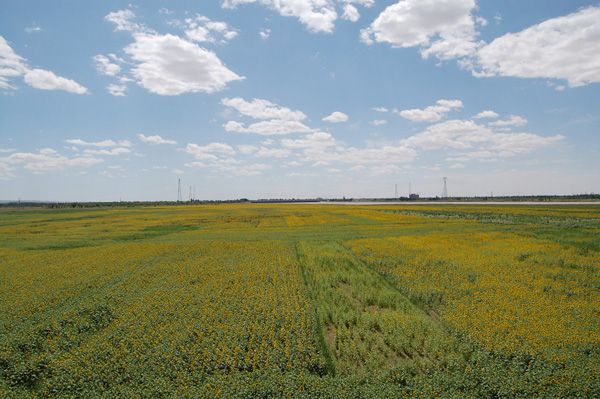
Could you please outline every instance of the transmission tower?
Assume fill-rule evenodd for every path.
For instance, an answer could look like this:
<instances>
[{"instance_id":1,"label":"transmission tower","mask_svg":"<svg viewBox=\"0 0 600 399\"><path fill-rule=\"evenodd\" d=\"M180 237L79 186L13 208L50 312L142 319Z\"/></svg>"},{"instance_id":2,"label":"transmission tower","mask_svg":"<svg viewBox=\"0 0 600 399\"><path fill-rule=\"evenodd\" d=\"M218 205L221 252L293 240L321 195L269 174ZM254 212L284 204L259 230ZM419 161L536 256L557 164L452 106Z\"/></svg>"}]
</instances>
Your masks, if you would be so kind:
<instances>
[{"instance_id":1,"label":"transmission tower","mask_svg":"<svg viewBox=\"0 0 600 399\"><path fill-rule=\"evenodd\" d=\"M398 198L398 186L396 183L395 188L395 194L394 198Z\"/></svg>"},{"instance_id":2,"label":"transmission tower","mask_svg":"<svg viewBox=\"0 0 600 399\"><path fill-rule=\"evenodd\" d=\"M193 198L192 197L192 186L190 186L189 189L189 201L191 202Z\"/></svg>"},{"instance_id":3,"label":"transmission tower","mask_svg":"<svg viewBox=\"0 0 600 399\"><path fill-rule=\"evenodd\" d=\"M444 184L442 196L444 198L448 198L447 183L447 177L443 177Z\"/></svg>"},{"instance_id":4,"label":"transmission tower","mask_svg":"<svg viewBox=\"0 0 600 399\"><path fill-rule=\"evenodd\" d=\"M178 180L178 191L177 202L181 202L182 200L181 186L181 182L179 178Z\"/></svg>"}]
</instances>

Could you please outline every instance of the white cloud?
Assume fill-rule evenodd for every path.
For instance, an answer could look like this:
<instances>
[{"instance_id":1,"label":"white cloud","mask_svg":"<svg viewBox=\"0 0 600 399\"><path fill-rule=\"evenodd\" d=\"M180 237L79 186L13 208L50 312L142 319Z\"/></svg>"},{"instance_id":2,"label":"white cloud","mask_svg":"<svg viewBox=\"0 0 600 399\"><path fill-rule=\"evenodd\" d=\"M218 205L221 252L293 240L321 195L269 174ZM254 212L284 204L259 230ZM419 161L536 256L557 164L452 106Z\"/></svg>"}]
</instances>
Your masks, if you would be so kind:
<instances>
[{"instance_id":1,"label":"white cloud","mask_svg":"<svg viewBox=\"0 0 600 399\"><path fill-rule=\"evenodd\" d=\"M388 112L388 109L384 107L376 107L372 109L375 111L380 112Z\"/></svg>"},{"instance_id":2,"label":"white cloud","mask_svg":"<svg viewBox=\"0 0 600 399\"><path fill-rule=\"evenodd\" d=\"M125 96L125 91L127 91L127 87L124 85L109 84L106 88L109 93L114 96Z\"/></svg>"},{"instance_id":3,"label":"white cloud","mask_svg":"<svg viewBox=\"0 0 600 399\"><path fill-rule=\"evenodd\" d=\"M104 161L102 159L91 157L84 157L70 158L60 155L56 151L52 152L46 151L49 149L45 149L38 153L14 153L7 157L0 158L0 164L23 164L25 169L31 170L37 172L43 172L56 170L73 169L83 169ZM5 170L10 171L15 169L7 166Z\"/></svg>"},{"instance_id":4,"label":"white cloud","mask_svg":"<svg viewBox=\"0 0 600 399\"><path fill-rule=\"evenodd\" d=\"M315 132L315 133L304 136L304 138L294 140L290 139L283 139L281 142L284 147L294 149L307 148L315 150L323 150L327 147L335 145L335 140L331 134L323 132Z\"/></svg>"},{"instance_id":5,"label":"white cloud","mask_svg":"<svg viewBox=\"0 0 600 399\"><path fill-rule=\"evenodd\" d=\"M110 140L106 140L98 142L87 142L80 139L67 139L66 142L70 144L84 146L107 147L114 147L118 146L123 147L129 147L133 144L126 140L121 140L117 142Z\"/></svg>"},{"instance_id":6,"label":"white cloud","mask_svg":"<svg viewBox=\"0 0 600 399\"><path fill-rule=\"evenodd\" d=\"M197 14L196 18L189 18L185 20L186 28L185 33L187 38L193 41L200 42L209 42L213 43L216 42L225 43L238 35L238 31L230 27L227 23L223 22L213 21L204 16Z\"/></svg>"},{"instance_id":7,"label":"white cloud","mask_svg":"<svg viewBox=\"0 0 600 399\"><path fill-rule=\"evenodd\" d=\"M238 145L237 147L240 153L245 154L250 154L257 151L258 149L258 147L251 145Z\"/></svg>"},{"instance_id":8,"label":"white cloud","mask_svg":"<svg viewBox=\"0 0 600 399\"><path fill-rule=\"evenodd\" d=\"M493 133L489 128L479 125L472 121L454 120L449 120L428 127L426 130L411 137L403 141L405 145L413 147L419 147L425 149L436 149L445 147L454 148L471 148L474 142L480 142L489 141Z\"/></svg>"},{"instance_id":9,"label":"white cloud","mask_svg":"<svg viewBox=\"0 0 600 399\"><path fill-rule=\"evenodd\" d=\"M570 87L577 87L600 82L600 30L598 26L600 7L589 7L566 16L550 19L517 33L510 33L496 39L477 52L476 66L478 70L473 72L475 76L508 76L526 78L546 78L567 80Z\"/></svg>"},{"instance_id":10,"label":"white cloud","mask_svg":"<svg viewBox=\"0 0 600 399\"><path fill-rule=\"evenodd\" d=\"M29 69L24 58L16 54L4 38L0 35L0 89L7 89L14 90L18 88L10 83L8 79L20 76L24 76L24 82L31 86L38 89L51 90L64 90L72 93L81 94L87 93L87 89L83 86L72 80L57 76L53 72L40 69Z\"/></svg>"},{"instance_id":11,"label":"white cloud","mask_svg":"<svg viewBox=\"0 0 600 399\"><path fill-rule=\"evenodd\" d=\"M327 151L323 148L308 148L304 150L304 156L303 161L308 162L314 162L313 166L326 166L333 163L356 164L360 165L369 164L391 165L391 164L411 162L418 155L414 149L403 146L391 146L387 145L379 148L366 148L362 149L351 147L337 147L332 151Z\"/></svg>"},{"instance_id":12,"label":"white cloud","mask_svg":"<svg viewBox=\"0 0 600 399\"><path fill-rule=\"evenodd\" d=\"M524 118L519 116L513 115L511 115L509 120L503 120L492 122L489 123L490 126L522 126L526 125L528 121Z\"/></svg>"},{"instance_id":13,"label":"white cloud","mask_svg":"<svg viewBox=\"0 0 600 399\"><path fill-rule=\"evenodd\" d=\"M471 13L476 6L475 0L403 0L386 8L368 28L361 30L361 40L368 44L376 42L386 42L395 47L410 47L421 46L421 55L426 58L432 54L441 59L448 59L467 56L473 54L479 45L475 41L475 22Z\"/></svg>"},{"instance_id":14,"label":"white cloud","mask_svg":"<svg viewBox=\"0 0 600 399\"><path fill-rule=\"evenodd\" d=\"M218 158L211 153L217 153L226 154L230 155L235 153L234 149L229 145L225 143L211 143L205 146L201 146L192 143L188 143L184 151L195 156L198 160L215 160Z\"/></svg>"},{"instance_id":15,"label":"white cloud","mask_svg":"<svg viewBox=\"0 0 600 399\"><path fill-rule=\"evenodd\" d=\"M226 131L245 133L253 133L261 135L281 135L293 133L307 133L315 130L299 122L307 117L300 111L294 111L285 107L281 107L266 100L254 98L250 103L241 98L237 97L232 99L224 98L221 102L222 104L236 109L241 115L251 117L255 119L271 119L251 124L246 127L245 123L234 121L229 121L223 125Z\"/></svg>"},{"instance_id":16,"label":"white cloud","mask_svg":"<svg viewBox=\"0 0 600 399\"><path fill-rule=\"evenodd\" d=\"M500 115L495 112L490 110L487 110L483 111L474 116L473 115L473 119L489 118L492 119L498 118L499 116Z\"/></svg>"},{"instance_id":17,"label":"white cloud","mask_svg":"<svg viewBox=\"0 0 600 399\"><path fill-rule=\"evenodd\" d=\"M16 170L16 168L10 166L6 163L2 162L0 157L0 180L9 180L15 177L16 177L12 172Z\"/></svg>"},{"instance_id":18,"label":"white cloud","mask_svg":"<svg viewBox=\"0 0 600 399\"><path fill-rule=\"evenodd\" d=\"M366 7L370 7L374 5L375 4L375 0L338 0L338 2L346 4L359 4Z\"/></svg>"},{"instance_id":19,"label":"white cloud","mask_svg":"<svg viewBox=\"0 0 600 399\"><path fill-rule=\"evenodd\" d=\"M288 177L317 177L320 175L313 173L309 173L303 172L305 173L297 172L292 172L285 175Z\"/></svg>"},{"instance_id":20,"label":"white cloud","mask_svg":"<svg viewBox=\"0 0 600 399\"><path fill-rule=\"evenodd\" d=\"M223 172L235 175L245 176L260 175L262 171L272 169L274 166L267 164L259 164L259 163L247 165L243 164L241 161L230 158L224 159L217 159L203 160L206 161L211 161L207 163L203 162L194 162L185 165L189 167L204 168L208 168L218 172Z\"/></svg>"},{"instance_id":21,"label":"white cloud","mask_svg":"<svg viewBox=\"0 0 600 399\"><path fill-rule=\"evenodd\" d=\"M269 29L263 29L259 31L259 36L264 40L268 39L270 36L271 30Z\"/></svg>"},{"instance_id":22,"label":"white cloud","mask_svg":"<svg viewBox=\"0 0 600 399\"><path fill-rule=\"evenodd\" d=\"M71 93L84 94L88 92L87 88L72 80L55 75L53 72L40 69L33 69L25 73L24 77L24 81L31 86L38 89L49 90L63 90Z\"/></svg>"},{"instance_id":23,"label":"white cloud","mask_svg":"<svg viewBox=\"0 0 600 399\"><path fill-rule=\"evenodd\" d=\"M561 135L558 135L550 137L542 137L534 134L526 133L496 133L494 135L492 145L488 148L504 151L499 154L502 156L507 156L511 154L523 154L531 152L545 146L547 146L555 142L563 140L565 137Z\"/></svg>"},{"instance_id":24,"label":"white cloud","mask_svg":"<svg viewBox=\"0 0 600 399\"><path fill-rule=\"evenodd\" d=\"M282 147L293 149L302 149L303 153L302 161L307 162L313 162L313 166L326 166L334 163L357 164L389 164L411 162L416 156L416 150L402 146L396 146L388 145L377 148L372 148L360 149L352 147L345 147L337 144L333 136L328 133L322 132L317 132L296 140L286 139L281 140Z\"/></svg>"},{"instance_id":25,"label":"white cloud","mask_svg":"<svg viewBox=\"0 0 600 399\"><path fill-rule=\"evenodd\" d=\"M223 125L226 131L229 131L243 133L253 133L261 135L282 135L294 133L307 133L315 130L298 121L292 120L273 119L269 121L263 121L251 124L247 127L242 123L234 121L230 121Z\"/></svg>"},{"instance_id":26,"label":"white cloud","mask_svg":"<svg viewBox=\"0 0 600 399\"><path fill-rule=\"evenodd\" d=\"M132 20L136 17L132 10L121 10L116 12L112 12L105 16L106 20L115 24L116 26L115 30L120 31L140 31L145 29L142 25L135 23Z\"/></svg>"},{"instance_id":27,"label":"white cloud","mask_svg":"<svg viewBox=\"0 0 600 399\"><path fill-rule=\"evenodd\" d=\"M403 144L409 147L417 147L429 150L445 148L464 149L479 148L479 151L499 150L498 156L511 156L517 154L525 154L564 139L564 136L560 135L545 137L529 133L498 133L483 125L479 125L471 120L450 120L430 126L424 131L402 141ZM461 161L473 158L477 152L472 152L471 155L462 155Z\"/></svg>"},{"instance_id":28,"label":"white cloud","mask_svg":"<svg viewBox=\"0 0 600 399\"><path fill-rule=\"evenodd\" d=\"M374 166L369 169L369 171L368 175L372 176L376 176L390 174L398 174L402 172L402 169L396 165L388 164L389 165Z\"/></svg>"},{"instance_id":29,"label":"white cloud","mask_svg":"<svg viewBox=\"0 0 600 399\"><path fill-rule=\"evenodd\" d=\"M349 119L347 115L343 113L336 111L330 115L321 119L325 121L333 123L338 123L345 122Z\"/></svg>"},{"instance_id":30,"label":"white cloud","mask_svg":"<svg viewBox=\"0 0 600 399\"><path fill-rule=\"evenodd\" d=\"M267 157L284 158L288 157L291 153L292 152L288 149L282 148L284 149L271 148L261 147L256 153L257 158L258 157Z\"/></svg>"},{"instance_id":31,"label":"white cloud","mask_svg":"<svg viewBox=\"0 0 600 399\"><path fill-rule=\"evenodd\" d=\"M42 28L36 25L33 25L35 26L25 28L25 31L28 33L34 33L42 31Z\"/></svg>"},{"instance_id":32,"label":"white cloud","mask_svg":"<svg viewBox=\"0 0 600 399\"><path fill-rule=\"evenodd\" d=\"M334 22L338 18L331 0L223 0L221 5L225 8L234 8L239 5L257 2L277 11L283 16L289 16L296 17L312 32L325 32L332 33L334 26Z\"/></svg>"},{"instance_id":33,"label":"white cloud","mask_svg":"<svg viewBox=\"0 0 600 399\"><path fill-rule=\"evenodd\" d=\"M460 108L464 106L460 100L438 100L435 106L429 106L423 110L419 109L413 109L398 111L396 111L399 115L414 122L436 122L442 119L445 114L455 108Z\"/></svg>"},{"instance_id":34,"label":"white cloud","mask_svg":"<svg viewBox=\"0 0 600 399\"><path fill-rule=\"evenodd\" d=\"M274 166L267 164L252 164L245 166L225 166L220 169L224 171L228 171L237 175L245 176L260 175L262 171L269 170Z\"/></svg>"},{"instance_id":35,"label":"white cloud","mask_svg":"<svg viewBox=\"0 0 600 399\"><path fill-rule=\"evenodd\" d=\"M461 169L467 167L463 164L457 163L456 164L450 165L449 168L454 169Z\"/></svg>"},{"instance_id":36,"label":"white cloud","mask_svg":"<svg viewBox=\"0 0 600 399\"><path fill-rule=\"evenodd\" d=\"M15 53L6 40L0 35L0 88L7 89L17 89L7 81L9 78L23 75L28 69L25 63L25 59Z\"/></svg>"},{"instance_id":37,"label":"white cloud","mask_svg":"<svg viewBox=\"0 0 600 399\"><path fill-rule=\"evenodd\" d=\"M115 76L121 71L121 67L117 64L111 63L109 59L105 56L101 55L97 55L93 57L98 73L110 76Z\"/></svg>"},{"instance_id":38,"label":"white cloud","mask_svg":"<svg viewBox=\"0 0 600 399\"><path fill-rule=\"evenodd\" d=\"M251 117L255 119L276 119L300 121L305 119L306 115L300 111L293 111L290 109L285 107L281 107L266 100L254 98L250 103L241 98L237 97L232 99L224 98L221 102L222 104L236 109L240 114Z\"/></svg>"},{"instance_id":39,"label":"white cloud","mask_svg":"<svg viewBox=\"0 0 600 399\"><path fill-rule=\"evenodd\" d=\"M372 125L377 126L383 125L387 124L387 120L374 120L370 122Z\"/></svg>"},{"instance_id":40,"label":"white cloud","mask_svg":"<svg viewBox=\"0 0 600 399\"><path fill-rule=\"evenodd\" d=\"M106 155L110 156L119 155L132 152L129 148L119 147L118 148L114 148L110 150L104 150L106 149L98 150L94 150L88 149L84 150L84 153L88 154L99 155Z\"/></svg>"},{"instance_id":41,"label":"white cloud","mask_svg":"<svg viewBox=\"0 0 600 399\"><path fill-rule=\"evenodd\" d=\"M143 142L153 144L177 144L177 142L173 140L171 140L163 139L161 136L157 135L150 136L146 136L142 134L138 134L139 139Z\"/></svg>"},{"instance_id":42,"label":"white cloud","mask_svg":"<svg viewBox=\"0 0 600 399\"><path fill-rule=\"evenodd\" d=\"M244 79L227 68L214 53L172 34L160 35L156 34L134 33L135 42L124 49L127 54L138 63L132 70L133 75L137 78L140 85L151 92L162 95L177 95L189 92L201 92L212 93L223 89L229 82Z\"/></svg>"},{"instance_id":43,"label":"white cloud","mask_svg":"<svg viewBox=\"0 0 600 399\"><path fill-rule=\"evenodd\" d=\"M360 14L357 9L357 8L350 4L346 4L344 7L344 12L342 16L342 18L350 21L355 22L359 20L360 18Z\"/></svg>"}]
</instances>

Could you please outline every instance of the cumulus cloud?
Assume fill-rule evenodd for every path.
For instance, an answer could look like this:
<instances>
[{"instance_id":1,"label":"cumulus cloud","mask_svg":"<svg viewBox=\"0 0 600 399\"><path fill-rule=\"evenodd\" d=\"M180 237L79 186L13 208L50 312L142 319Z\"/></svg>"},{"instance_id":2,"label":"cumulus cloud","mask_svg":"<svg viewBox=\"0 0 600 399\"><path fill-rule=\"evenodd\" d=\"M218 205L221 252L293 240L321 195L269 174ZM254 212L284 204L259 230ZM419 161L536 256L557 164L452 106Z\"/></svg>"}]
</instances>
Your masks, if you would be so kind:
<instances>
[{"instance_id":1,"label":"cumulus cloud","mask_svg":"<svg viewBox=\"0 0 600 399\"><path fill-rule=\"evenodd\" d=\"M445 148L460 149L470 149L477 148L481 151L500 150L501 152L494 155L503 156L511 156L517 154L525 154L564 139L564 136L560 135L545 137L529 133L499 133L484 125L479 125L471 120L450 120L430 126L422 132L402 141L403 144L409 147L415 147L430 150ZM473 158L469 155L468 159Z\"/></svg>"},{"instance_id":2,"label":"cumulus cloud","mask_svg":"<svg viewBox=\"0 0 600 399\"><path fill-rule=\"evenodd\" d=\"M16 86L10 83L9 79L21 76L27 84L34 88L46 90L63 90L71 93L84 94L88 92L87 88L70 79L58 76L50 71L39 69L30 69L27 64L25 59L14 52L4 37L0 36L0 89L17 90Z\"/></svg>"},{"instance_id":3,"label":"cumulus cloud","mask_svg":"<svg viewBox=\"0 0 600 399\"><path fill-rule=\"evenodd\" d=\"M550 19L516 33L510 33L495 39L489 44L476 40L478 33L476 28L487 25L487 21L481 17L472 15L477 6L474 0L403 0L386 8L369 27L361 31L361 40L369 45L378 42L390 43L393 47L419 47L422 57L427 58L432 55L442 60L458 59L459 66L471 71L477 77L507 76L525 78L542 78L566 80L571 88L600 82L600 32L597 28L600 17L600 7L590 6L568 15ZM564 90L564 85L556 85L556 90Z\"/></svg>"},{"instance_id":4,"label":"cumulus cloud","mask_svg":"<svg viewBox=\"0 0 600 399\"><path fill-rule=\"evenodd\" d=\"M498 127L507 126L522 126L526 125L528 121L524 118L520 116L515 115L511 115L509 119L507 120L501 120L489 123L490 126L500 126Z\"/></svg>"},{"instance_id":5,"label":"cumulus cloud","mask_svg":"<svg viewBox=\"0 0 600 399\"><path fill-rule=\"evenodd\" d=\"M235 175L244 176L260 175L264 171L274 168L272 165L259 163L250 164L246 164L242 161L231 158L219 158L215 156L211 158L199 157L195 155L200 161L187 164L185 165L189 167L200 168L207 168L217 172L222 172Z\"/></svg>"},{"instance_id":6,"label":"cumulus cloud","mask_svg":"<svg viewBox=\"0 0 600 399\"><path fill-rule=\"evenodd\" d=\"M212 159L216 159L216 156L210 154L213 153L227 154L230 155L235 154L235 150L229 145L225 143L211 143L207 145L203 146L198 145L193 143L188 143L184 151L193 155L200 160ZM206 156L207 154L212 156Z\"/></svg>"},{"instance_id":7,"label":"cumulus cloud","mask_svg":"<svg viewBox=\"0 0 600 399\"><path fill-rule=\"evenodd\" d=\"M160 135L146 136L142 134L138 134L139 139L143 142L153 144L177 144L177 141L171 140L163 139Z\"/></svg>"},{"instance_id":8,"label":"cumulus cloud","mask_svg":"<svg viewBox=\"0 0 600 399\"><path fill-rule=\"evenodd\" d=\"M420 46L422 56L426 58L430 55L434 55L441 59L449 59L467 56L473 54L479 45L475 42L475 21L471 13L476 6L475 0L403 0L386 8L368 28L361 30L361 40L366 43L383 42L388 43L395 47L411 47Z\"/></svg>"},{"instance_id":9,"label":"cumulus cloud","mask_svg":"<svg viewBox=\"0 0 600 399\"><path fill-rule=\"evenodd\" d=\"M453 109L463 107L461 100L438 100L435 106L429 106L422 110L420 109L411 109L399 111L396 111L399 115L414 122L437 122L443 118L445 114Z\"/></svg>"},{"instance_id":10,"label":"cumulus cloud","mask_svg":"<svg viewBox=\"0 0 600 399\"><path fill-rule=\"evenodd\" d=\"M344 12L342 16L342 18L348 20L352 22L357 22L359 18L360 20L360 14L355 6L354 6L350 4L346 4L344 7Z\"/></svg>"},{"instance_id":11,"label":"cumulus cloud","mask_svg":"<svg viewBox=\"0 0 600 399\"><path fill-rule=\"evenodd\" d=\"M102 159L91 157L83 157L69 158L60 154L53 150L44 149L34 153L14 153L7 157L0 157L0 165L22 164L24 168L36 172L42 172L58 170L73 169L84 169L104 161ZM15 170L14 168L6 166L7 171Z\"/></svg>"},{"instance_id":12,"label":"cumulus cloud","mask_svg":"<svg viewBox=\"0 0 600 399\"><path fill-rule=\"evenodd\" d=\"M283 146L287 148L298 149L302 148L304 149L309 148L315 150L322 150L327 147L335 145L335 140L331 134L323 132L317 132L307 135L302 138L294 140L290 139L283 139L281 142Z\"/></svg>"},{"instance_id":13,"label":"cumulus cloud","mask_svg":"<svg viewBox=\"0 0 600 399\"><path fill-rule=\"evenodd\" d=\"M106 88L109 93L114 96L119 96L124 97L125 95L125 91L127 91L127 86L123 85L111 84L109 84Z\"/></svg>"},{"instance_id":14,"label":"cumulus cloud","mask_svg":"<svg viewBox=\"0 0 600 399\"><path fill-rule=\"evenodd\" d=\"M346 114L336 111L330 115L321 119L325 121L333 123L338 123L345 122L350 118Z\"/></svg>"},{"instance_id":15,"label":"cumulus cloud","mask_svg":"<svg viewBox=\"0 0 600 399\"><path fill-rule=\"evenodd\" d=\"M125 52L139 63L132 70L133 75L137 78L139 84L151 92L162 95L177 95L189 92L201 92L212 93L223 89L229 82L244 79L227 68L213 52L203 48L172 34L161 35L155 34L134 34L135 42L125 48Z\"/></svg>"},{"instance_id":16,"label":"cumulus cloud","mask_svg":"<svg viewBox=\"0 0 600 399\"><path fill-rule=\"evenodd\" d=\"M114 12L112 12L105 16L106 20L115 24L116 26L115 31L139 31L147 29L142 25L133 22L133 19L135 19L135 15L132 10L126 9L128 10L121 10Z\"/></svg>"},{"instance_id":17,"label":"cumulus cloud","mask_svg":"<svg viewBox=\"0 0 600 399\"><path fill-rule=\"evenodd\" d=\"M230 121L225 124L224 127L226 131L244 133L253 133L261 135L282 135L294 133L305 133L314 131L315 130L298 121L290 120L274 119L272 120L259 122L251 124L247 127L242 123L234 121Z\"/></svg>"},{"instance_id":18,"label":"cumulus cloud","mask_svg":"<svg viewBox=\"0 0 600 399\"><path fill-rule=\"evenodd\" d=\"M13 90L17 87L9 83L9 78L20 76L26 73L28 69L24 58L16 54L5 39L0 35L0 88Z\"/></svg>"},{"instance_id":19,"label":"cumulus cloud","mask_svg":"<svg viewBox=\"0 0 600 399\"><path fill-rule=\"evenodd\" d=\"M110 76L115 76L121 71L121 67L117 64L109 62L111 61L105 56L101 55L97 55L92 58L95 63L96 68L98 73Z\"/></svg>"},{"instance_id":20,"label":"cumulus cloud","mask_svg":"<svg viewBox=\"0 0 600 399\"><path fill-rule=\"evenodd\" d=\"M380 112L388 112L388 109L384 107L376 107L372 109L375 111Z\"/></svg>"},{"instance_id":21,"label":"cumulus cloud","mask_svg":"<svg viewBox=\"0 0 600 399\"><path fill-rule=\"evenodd\" d=\"M244 133L253 133L261 135L282 135L294 133L307 133L315 130L307 126L300 121L306 118L306 115L300 111L294 111L285 107L281 107L266 100L256 98L249 102L239 98L230 99L226 98L221 101L222 104L236 109L243 116L248 116L257 119L271 119L253 123L247 126L244 123L236 121L229 121L223 125L226 131Z\"/></svg>"},{"instance_id":22,"label":"cumulus cloud","mask_svg":"<svg viewBox=\"0 0 600 399\"><path fill-rule=\"evenodd\" d=\"M379 126L382 125L387 124L387 120L374 120L370 122L371 124L375 126Z\"/></svg>"},{"instance_id":23,"label":"cumulus cloud","mask_svg":"<svg viewBox=\"0 0 600 399\"><path fill-rule=\"evenodd\" d=\"M1 157L0 159L0 180L9 180L15 177L16 177L12 172L16 170L16 168L10 166L6 163L1 161Z\"/></svg>"},{"instance_id":24,"label":"cumulus cloud","mask_svg":"<svg viewBox=\"0 0 600 399\"><path fill-rule=\"evenodd\" d=\"M24 74L24 81L31 86L38 89L49 90L63 90L71 93L84 94L88 92L87 88L70 79L57 76L53 72L40 69L33 69Z\"/></svg>"},{"instance_id":25,"label":"cumulus cloud","mask_svg":"<svg viewBox=\"0 0 600 399\"><path fill-rule=\"evenodd\" d=\"M300 121L305 119L306 115L300 111L293 111L290 109L285 107L281 107L266 100L254 98L250 103L241 98L237 97L232 99L224 98L221 102L223 105L234 108L242 115L251 117L255 119L276 119Z\"/></svg>"},{"instance_id":26,"label":"cumulus cloud","mask_svg":"<svg viewBox=\"0 0 600 399\"><path fill-rule=\"evenodd\" d=\"M478 119L485 118L494 119L500 117L498 116L500 115L495 112L490 110L486 110L479 113L474 116L473 115L473 119Z\"/></svg>"},{"instance_id":27,"label":"cumulus cloud","mask_svg":"<svg viewBox=\"0 0 600 399\"><path fill-rule=\"evenodd\" d=\"M83 146L106 147L114 147L118 146L123 147L129 147L133 144L127 140L121 140L117 142L110 140L105 140L97 142L87 142L83 140L79 139L69 139L64 141L68 142L67 143L75 145Z\"/></svg>"},{"instance_id":28,"label":"cumulus cloud","mask_svg":"<svg viewBox=\"0 0 600 399\"><path fill-rule=\"evenodd\" d=\"M510 33L496 39L479 50L476 58L474 76L507 76L525 78L565 79L572 88L600 82L600 30L597 25L600 18L600 7L589 7L568 15L548 20L517 33Z\"/></svg>"},{"instance_id":29,"label":"cumulus cloud","mask_svg":"<svg viewBox=\"0 0 600 399\"><path fill-rule=\"evenodd\" d=\"M288 157L291 153L292 152L288 149L282 148L271 148L261 147L256 153L257 158L258 157L267 157L284 158Z\"/></svg>"},{"instance_id":30,"label":"cumulus cloud","mask_svg":"<svg viewBox=\"0 0 600 399\"><path fill-rule=\"evenodd\" d=\"M84 153L88 154L99 155L104 155L111 156L124 154L132 152L129 148L119 147L118 148L114 148L110 150L103 149L101 150L96 150L86 149L85 148Z\"/></svg>"},{"instance_id":31,"label":"cumulus cloud","mask_svg":"<svg viewBox=\"0 0 600 399\"><path fill-rule=\"evenodd\" d=\"M402 145L398 146L393 146L387 145L377 148L334 147L336 148L332 151L308 149L304 151L304 161L314 162L313 166L326 166L333 163L356 164L362 165L367 164L377 164L386 165L410 162L415 159L417 152L413 149Z\"/></svg>"},{"instance_id":32,"label":"cumulus cloud","mask_svg":"<svg viewBox=\"0 0 600 399\"><path fill-rule=\"evenodd\" d=\"M270 36L271 30L269 29L263 29L259 31L259 35L261 39L265 40L269 38Z\"/></svg>"},{"instance_id":33,"label":"cumulus cloud","mask_svg":"<svg viewBox=\"0 0 600 399\"><path fill-rule=\"evenodd\" d=\"M112 85L108 87L110 93L119 96L124 95L125 88L124 84L133 77L138 84L151 92L161 95L175 95L200 92L211 93L224 89L229 82L245 79L226 67L214 52L199 46L195 42L210 42L231 40L238 33L223 22L216 22L200 15L186 19L184 25L187 39L171 34L161 35L143 25L134 22L135 14L130 10L122 10L110 13L104 18L116 25L116 30L131 32L134 41L123 49L128 56L127 64L132 64L129 76L120 77L120 85ZM118 64L111 63L107 57L96 55L95 60L99 71L108 72L116 76Z\"/></svg>"},{"instance_id":34,"label":"cumulus cloud","mask_svg":"<svg viewBox=\"0 0 600 399\"><path fill-rule=\"evenodd\" d=\"M225 8L234 8L240 5L257 2L266 6L278 12L283 16L289 16L298 18L311 32L326 32L331 33L334 27L334 23L337 18L337 14L332 1L328 0L223 0L221 5Z\"/></svg>"},{"instance_id":35,"label":"cumulus cloud","mask_svg":"<svg viewBox=\"0 0 600 399\"><path fill-rule=\"evenodd\" d=\"M259 148L253 145L238 145L237 147L240 153L245 154L250 154L257 151L258 149Z\"/></svg>"},{"instance_id":36,"label":"cumulus cloud","mask_svg":"<svg viewBox=\"0 0 600 399\"><path fill-rule=\"evenodd\" d=\"M381 165L400 163L404 163L412 161L416 156L416 151L403 145L397 146L388 145L377 148L366 148L362 149L353 147L346 147L338 144L331 134L323 132L316 132L295 140L289 139L281 140L282 147L302 150L302 161L307 162L312 162L314 166L326 166L334 163L355 164L383 164Z\"/></svg>"},{"instance_id":37,"label":"cumulus cloud","mask_svg":"<svg viewBox=\"0 0 600 399\"><path fill-rule=\"evenodd\" d=\"M191 40L197 42L212 42L210 43L218 42L225 43L238 35L238 31L230 27L227 23L218 21L213 21L202 15L197 14L195 18L189 18L184 21L186 26L185 33L186 37Z\"/></svg>"}]
</instances>

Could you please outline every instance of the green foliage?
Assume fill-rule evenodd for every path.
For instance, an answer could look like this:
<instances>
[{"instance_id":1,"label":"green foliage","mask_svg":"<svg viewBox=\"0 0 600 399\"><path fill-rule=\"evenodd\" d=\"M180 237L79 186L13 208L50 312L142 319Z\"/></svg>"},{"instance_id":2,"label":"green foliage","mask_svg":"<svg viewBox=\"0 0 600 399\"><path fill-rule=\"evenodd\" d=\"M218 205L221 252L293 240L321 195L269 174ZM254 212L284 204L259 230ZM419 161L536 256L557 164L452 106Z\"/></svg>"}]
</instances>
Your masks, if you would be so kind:
<instances>
[{"instance_id":1,"label":"green foliage","mask_svg":"<svg viewBox=\"0 0 600 399\"><path fill-rule=\"evenodd\" d=\"M24 209L0 212L0 398L112 398L117 397L180 398L386 398L411 396L455 398L600 397L600 340L598 294L600 287L600 206L470 206L411 205L363 207L265 204L114 208L110 209L80 208L92 204L76 204L76 209Z\"/></svg>"}]
</instances>

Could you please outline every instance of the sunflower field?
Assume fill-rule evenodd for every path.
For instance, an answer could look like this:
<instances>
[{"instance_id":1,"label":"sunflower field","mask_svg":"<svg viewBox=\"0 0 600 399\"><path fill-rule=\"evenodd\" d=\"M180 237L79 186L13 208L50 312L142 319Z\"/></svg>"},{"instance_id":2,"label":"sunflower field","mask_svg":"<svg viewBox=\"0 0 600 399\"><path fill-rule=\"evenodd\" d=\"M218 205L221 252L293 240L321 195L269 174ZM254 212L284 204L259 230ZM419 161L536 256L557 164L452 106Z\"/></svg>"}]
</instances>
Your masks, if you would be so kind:
<instances>
[{"instance_id":1,"label":"sunflower field","mask_svg":"<svg viewBox=\"0 0 600 399\"><path fill-rule=\"evenodd\" d=\"M468 205L211 204L156 207L57 210L17 209L0 211L0 398L379 398L386 397L501 398L539 397L600 398L600 205Z\"/></svg>"}]
</instances>

